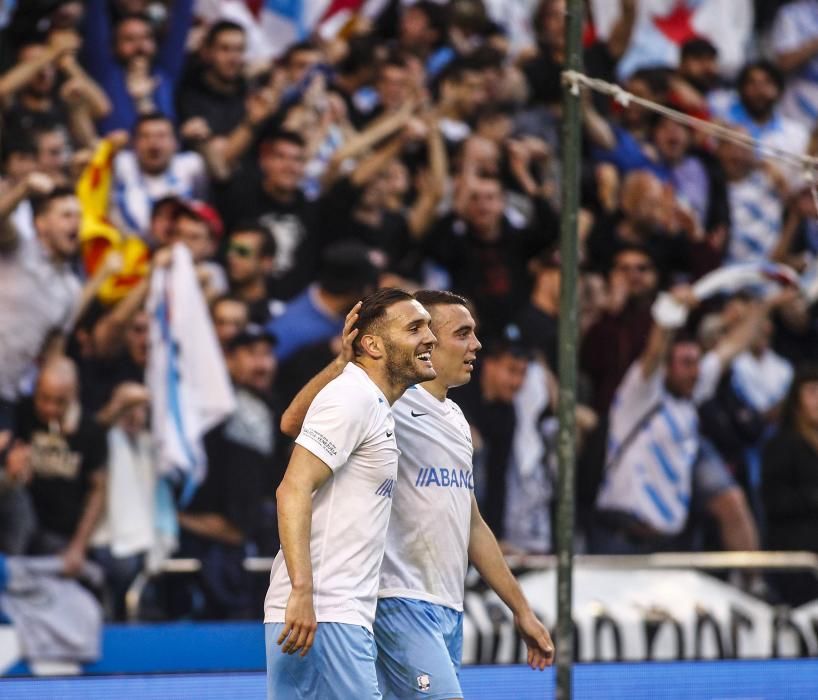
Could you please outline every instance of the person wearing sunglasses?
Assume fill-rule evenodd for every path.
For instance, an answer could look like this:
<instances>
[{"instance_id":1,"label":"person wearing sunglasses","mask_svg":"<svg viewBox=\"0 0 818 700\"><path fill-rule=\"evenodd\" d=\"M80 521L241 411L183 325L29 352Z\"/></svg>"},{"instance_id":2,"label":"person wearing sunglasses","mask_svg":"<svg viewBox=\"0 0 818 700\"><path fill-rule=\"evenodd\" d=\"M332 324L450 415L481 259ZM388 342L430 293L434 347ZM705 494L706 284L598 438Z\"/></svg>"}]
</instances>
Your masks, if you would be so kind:
<instances>
[{"instance_id":1,"label":"person wearing sunglasses","mask_svg":"<svg viewBox=\"0 0 818 700\"><path fill-rule=\"evenodd\" d=\"M269 278L275 266L276 245L274 239L265 228L251 222L240 225L231 232L226 249L226 264L231 293L248 305L250 322L263 325L270 321L274 314L272 307L275 303L270 292Z\"/></svg>"}]
</instances>

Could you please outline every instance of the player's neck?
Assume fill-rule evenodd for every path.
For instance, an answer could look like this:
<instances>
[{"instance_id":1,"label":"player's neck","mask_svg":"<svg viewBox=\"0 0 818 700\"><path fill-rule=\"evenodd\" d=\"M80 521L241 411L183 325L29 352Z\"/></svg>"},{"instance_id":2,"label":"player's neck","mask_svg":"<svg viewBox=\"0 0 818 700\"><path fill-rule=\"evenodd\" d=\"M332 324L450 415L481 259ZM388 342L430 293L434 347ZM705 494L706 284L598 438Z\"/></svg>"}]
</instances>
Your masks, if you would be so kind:
<instances>
[{"instance_id":1,"label":"player's neck","mask_svg":"<svg viewBox=\"0 0 818 700\"><path fill-rule=\"evenodd\" d=\"M438 400L442 402L447 398L448 386L438 378L425 382L420 385L433 396Z\"/></svg>"},{"instance_id":2,"label":"player's neck","mask_svg":"<svg viewBox=\"0 0 818 700\"><path fill-rule=\"evenodd\" d=\"M401 382L400 384L395 383L389 373L383 365L368 362L366 357L360 357L355 360L355 364L363 370L374 384L381 390L390 405L394 404L397 399L401 397L409 386Z\"/></svg>"}]
</instances>

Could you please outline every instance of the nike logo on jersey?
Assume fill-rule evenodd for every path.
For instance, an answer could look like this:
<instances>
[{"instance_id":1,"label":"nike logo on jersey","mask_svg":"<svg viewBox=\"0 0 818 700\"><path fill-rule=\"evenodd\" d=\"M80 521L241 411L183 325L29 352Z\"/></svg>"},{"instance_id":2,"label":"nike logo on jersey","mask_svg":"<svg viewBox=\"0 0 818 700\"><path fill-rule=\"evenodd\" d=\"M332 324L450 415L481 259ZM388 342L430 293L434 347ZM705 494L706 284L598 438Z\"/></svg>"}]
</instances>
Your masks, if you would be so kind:
<instances>
[{"instance_id":1,"label":"nike logo on jersey","mask_svg":"<svg viewBox=\"0 0 818 700\"><path fill-rule=\"evenodd\" d=\"M395 433L392 431L387 430L386 433L386 437L389 438Z\"/></svg>"},{"instance_id":2,"label":"nike logo on jersey","mask_svg":"<svg viewBox=\"0 0 818 700\"><path fill-rule=\"evenodd\" d=\"M410 411L412 417L419 417L428 415L428 413L417 413L413 410Z\"/></svg>"}]
</instances>

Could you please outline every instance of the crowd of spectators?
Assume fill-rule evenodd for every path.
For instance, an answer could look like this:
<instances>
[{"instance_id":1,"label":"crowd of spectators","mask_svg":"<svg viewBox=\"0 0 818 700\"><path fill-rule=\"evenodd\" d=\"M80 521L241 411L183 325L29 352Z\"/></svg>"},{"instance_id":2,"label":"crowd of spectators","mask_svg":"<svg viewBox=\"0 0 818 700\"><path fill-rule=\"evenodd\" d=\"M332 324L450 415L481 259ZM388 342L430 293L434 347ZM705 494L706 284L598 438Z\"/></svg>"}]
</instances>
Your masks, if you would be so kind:
<instances>
[{"instance_id":1,"label":"crowd of spectators","mask_svg":"<svg viewBox=\"0 0 818 700\"><path fill-rule=\"evenodd\" d=\"M337 32L321 31L286 43L253 22L259 3L176 0L30 0L0 14L0 548L6 554L62 554L68 576L92 558L107 571L109 615L121 618L127 585L175 527L174 554L202 560L200 577L154 590L147 604L154 616L257 617L261 589L240 563L249 554L273 555L277 548L274 494L290 449L278 425L283 408L309 378L339 354L344 317L357 300L381 286L450 289L472 299L483 348L472 383L453 393L474 429L476 491L487 521L509 552L546 553L552 548L558 355L561 72L565 59L565 0L383 2L376 16L355 15ZM799 288L761 285L696 303L688 285L721 266L777 261L808 277L818 258L818 210L803 176L736 143L720 142L640 106L583 93L579 283L578 546L592 552L624 553L679 549L812 549L818 517L818 309ZM719 54L725 26L690 19L698 4L677 0L612 0L605 33L595 22L601 2L585 3L584 69L633 93L796 153L818 155L818 1L705 1L750 21L728 61ZM151 320L145 308L152 270L170 265L170 246L180 243L189 249L236 394L236 412L204 437L208 474L191 500L179 503L175 485L157 477L149 421L151 397L145 383ZM653 321L652 306L662 290L691 309L687 326L674 332ZM818 597L813 580L777 580L767 594L793 604ZM664 60L644 49L654 39L673 48Z\"/></svg>"}]
</instances>

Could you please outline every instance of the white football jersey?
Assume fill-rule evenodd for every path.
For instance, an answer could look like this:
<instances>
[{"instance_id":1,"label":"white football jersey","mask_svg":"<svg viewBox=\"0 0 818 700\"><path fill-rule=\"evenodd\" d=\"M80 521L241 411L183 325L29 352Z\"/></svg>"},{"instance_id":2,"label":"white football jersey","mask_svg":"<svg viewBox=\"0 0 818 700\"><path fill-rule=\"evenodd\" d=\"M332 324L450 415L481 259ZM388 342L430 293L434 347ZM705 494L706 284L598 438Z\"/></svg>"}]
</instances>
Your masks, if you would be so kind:
<instances>
[{"instance_id":1,"label":"white football jersey","mask_svg":"<svg viewBox=\"0 0 818 700\"><path fill-rule=\"evenodd\" d=\"M318 393L309 408L297 443L325 462L334 473L313 495L310 549L313 572L314 605L317 622L335 622L361 625L371 631L377 600L379 577L397 472L399 451L396 444L395 425L389 405L383 393L360 367L350 362L341 374ZM292 586L281 550L273 562L270 584L265 601L265 622L282 622Z\"/></svg>"},{"instance_id":2,"label":"white football jersey","mask_svg":"<svg viewBox=\"0 0 818 700\"><path fill-rule=\"evenodd\" d=\"M439 401L420 385L409 389L393 406L400 455L398 480L394 494L392 515L387 534L387 543L381 572L379 597L401 597L427 601L462 611L470 531L471 499L474 487L472 468L472 446L470 428L460 408L451 400Z\"/></svg>"},{"instance_id":3,"label":"white football jersey","mask_svg":"<svg viewBox=\"0 0 818 700\"><path fill-rule=\"evenodd\" d=\"M692 474L699 447L699 427L696 406L692 400L674 397L665 389L665 373L661 368L645 378L638 359L629 369L618 389L610 410L607 458L609 462L595 502L599 509L629 513L659 532L670 535L681 532L688 517L692 485Z\"/></svg>"}]
</instances>

